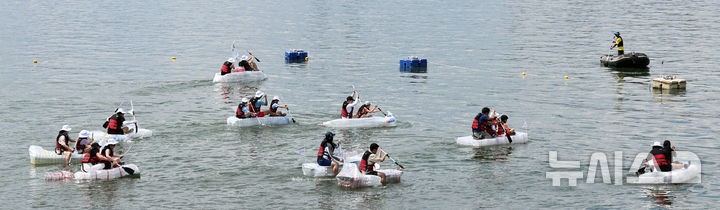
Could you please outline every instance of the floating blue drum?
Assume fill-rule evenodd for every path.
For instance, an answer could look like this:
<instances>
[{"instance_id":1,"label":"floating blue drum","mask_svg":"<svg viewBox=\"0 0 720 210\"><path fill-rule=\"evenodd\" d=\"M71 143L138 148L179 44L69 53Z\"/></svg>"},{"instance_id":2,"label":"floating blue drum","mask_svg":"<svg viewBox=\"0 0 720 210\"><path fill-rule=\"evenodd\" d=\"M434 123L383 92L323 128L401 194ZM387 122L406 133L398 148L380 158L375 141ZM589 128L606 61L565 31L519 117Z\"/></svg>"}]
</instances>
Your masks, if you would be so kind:
<instances>
[{"instance_id":1,"label":"floating blue drum","mask_svg":"<svg viewBox=\"0 0 720 210\"><path fill-rule=\"evenodd\" d=\"M421 73L426 73L427 71L427 59L420 59L416 56L411 56L406 59L400 60L400 68L399 66L400 72Z\"/></svg>"},{"instance_id":2,"label":"floating blue drum","mask_svg":"<svg viewBox=\"0 0 720 210\"><path fill-rule=\"evenodd\" d=\"M306 52L301 49L291 49L293 50L286 51L285 54L285 58L287 62L304 62L308 60L308 52Z\"/></svg>"}]
</instances>

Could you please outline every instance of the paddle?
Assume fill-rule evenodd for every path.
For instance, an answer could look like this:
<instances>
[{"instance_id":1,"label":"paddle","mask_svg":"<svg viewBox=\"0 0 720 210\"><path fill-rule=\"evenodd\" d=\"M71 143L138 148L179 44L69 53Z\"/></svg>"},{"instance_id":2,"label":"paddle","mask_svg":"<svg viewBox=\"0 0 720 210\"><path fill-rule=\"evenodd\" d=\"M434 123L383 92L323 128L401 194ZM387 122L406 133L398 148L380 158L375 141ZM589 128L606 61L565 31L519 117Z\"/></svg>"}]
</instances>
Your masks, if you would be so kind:
<instances>
[{"instance_id":1,"label":"paddle","mask_svg":"<svg viewBox=\"0 0 720 210\"><path fill-rule=\"evenodd\" d=\"M135 132L137 135L138 131L138 127L135 116L133 103L131 99L130 103L131 101L131 109L130 113L133 115L133 119L135 127Z\"/></svg>"},{"instance_id":2,"label":"paddle","mask_svg":"<svg viewBox=\"0 0 720 210\"><path fill-rule=\"evenodd\" d=\"M383 111L382 110L379 106L378 109L378 110L382 112L381 113L385 114L383 115L386 116L388 115Z\"/></svg>"},{"instance_id":3,"label":"paddle","mask_svg":"<svg viewBox=\"0 0 720 210\"><path fill-rule=\"evenodd\" d=\"M249 50L246 51L250 54L248 55L254 56ZM257 62L262 62L256 57L254 57Z\"/></svg>"},{"instance_id":4,"label":"paddle","mask_svg":"<svg viewBox=\"0 0 720 210\"><path fill-rule=\"evenodd\" d=\"M289 107L286 107L287 112L288 110L288 115L290 116L293 123L297 123L296 122L294 118L290 112L289 109Z\"/></svg>"},{"instance_id":5,"label":"paddle","mask_svg":"<svg viewBox=\"0 0 720 210\"><path fill-rule=\"evenodd\" d=\"M120 167L124 170L126 170L124 171L131 175L135 175L134 174L135 171L131 168L123 166Z\"/></svg>"},{"instance_id":6,"label":"paddle","mask_svg":"<svg viewBox=\"0 0 720 210\"><path fill-rule=\"evenodd\" d=\"M381 150L387 154L387 157L391 159L391 161L394 161L392 162L401 168L404 169L404 166L403 166L392 158L393 157L390 157L389 153L388 153L383 150Z\"/></svg>"}]
</instances>

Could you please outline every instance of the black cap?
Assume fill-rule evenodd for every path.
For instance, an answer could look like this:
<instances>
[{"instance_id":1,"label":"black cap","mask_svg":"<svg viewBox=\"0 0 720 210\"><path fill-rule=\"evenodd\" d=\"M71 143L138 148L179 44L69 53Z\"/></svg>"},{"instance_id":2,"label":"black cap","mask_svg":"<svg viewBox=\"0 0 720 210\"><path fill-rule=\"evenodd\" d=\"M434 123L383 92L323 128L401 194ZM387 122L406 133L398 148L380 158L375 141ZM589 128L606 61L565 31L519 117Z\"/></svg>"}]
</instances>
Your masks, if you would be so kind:
<instances>
[{"instance_id":1,"label":"black cap","mask_svg":"<svg viewBox=\"0 0 720 210\"><path fill-rule=\"evenodd\" d=\"M352 96L348 96L346 100L353 100L354 102L354 98Z\"/></svg>"}]
</instances>

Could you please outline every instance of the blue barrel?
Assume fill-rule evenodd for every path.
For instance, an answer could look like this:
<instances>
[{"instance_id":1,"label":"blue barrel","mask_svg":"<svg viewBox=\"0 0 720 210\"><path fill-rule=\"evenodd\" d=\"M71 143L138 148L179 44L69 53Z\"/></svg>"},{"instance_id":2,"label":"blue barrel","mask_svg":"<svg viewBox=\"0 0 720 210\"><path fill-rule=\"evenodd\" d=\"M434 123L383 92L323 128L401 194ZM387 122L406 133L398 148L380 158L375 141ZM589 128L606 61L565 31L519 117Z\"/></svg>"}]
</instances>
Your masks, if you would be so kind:
<instances>
[{"instance_id":1,"label":"blue barrel","mask_svg":"<svg viewBox=\"0 0 720 210\"><path fill-rule=\"evenodd\" d=\"M399 60L400 72L421 73L426 73L427 71L427 59L419 59L413 57L413 58L403 59Z\"/></svg>"}]
</instances>

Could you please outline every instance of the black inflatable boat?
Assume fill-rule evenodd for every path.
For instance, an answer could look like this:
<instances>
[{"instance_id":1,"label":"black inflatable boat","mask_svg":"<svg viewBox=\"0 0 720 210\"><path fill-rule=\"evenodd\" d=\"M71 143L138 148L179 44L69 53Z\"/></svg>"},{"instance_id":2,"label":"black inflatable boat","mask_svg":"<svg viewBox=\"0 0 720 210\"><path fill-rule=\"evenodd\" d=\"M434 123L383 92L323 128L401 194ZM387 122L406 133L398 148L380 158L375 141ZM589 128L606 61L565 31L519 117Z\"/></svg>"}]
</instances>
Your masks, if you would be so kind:
<instances>
[{"instance_id":1,"label":"black inflatable boat","mask_svg":"<svg viewBox=\"0 0 720 210\"><path fill-rule=\"evenodd\" d=\"M631 52L631 53L626 54L619 56L606 55L602 56L600 60L602 65L607 67L630 68L642 68L646 67L649 63L649 59L646 54L642 53Z\"/></svg>"}]
</instances>

